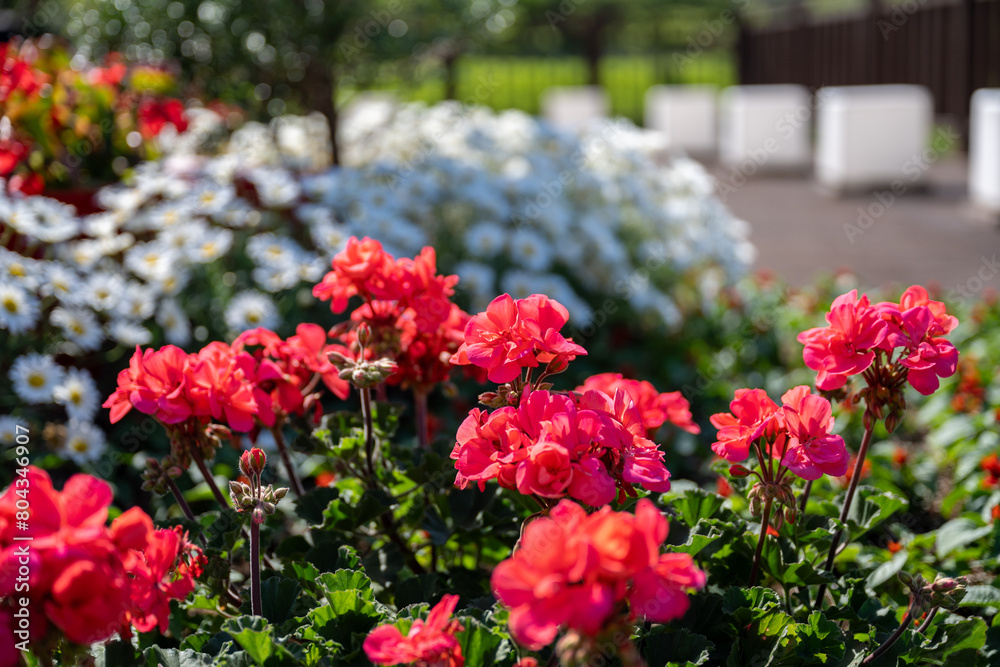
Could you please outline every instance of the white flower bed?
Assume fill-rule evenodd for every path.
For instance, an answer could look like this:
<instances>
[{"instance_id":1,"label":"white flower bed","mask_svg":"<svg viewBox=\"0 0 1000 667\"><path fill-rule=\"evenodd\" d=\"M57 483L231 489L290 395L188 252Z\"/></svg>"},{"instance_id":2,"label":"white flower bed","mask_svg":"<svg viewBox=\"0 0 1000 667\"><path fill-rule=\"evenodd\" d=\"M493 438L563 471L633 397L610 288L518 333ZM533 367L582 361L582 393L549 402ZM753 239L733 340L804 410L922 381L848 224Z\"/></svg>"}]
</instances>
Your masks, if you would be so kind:
<instances>
[{"instance_id":1,"label":"white flower bed","mask_svg":"<svg viewBox=\"0 0 1000 667\"><path fill-rule=\"evenodd\" d=\"M375 237L397 256L412 256L428 243L438 250L440 270L457 272L472 308L481 307L501 291L520 297L541 291L566 304L577 327L609 298L676 328L685 316L670 294L680 286L710 300L721 286L743 275L753 258L745 224L733 218L713 195L713 182L700 165L682 156L665 157L646 133L622 122L599 125L577 137L561 133L520 112L495 113L445 104L434 107L405 106L375 122L363 117L343 128L344 168L323 167L330 145L321 118L282 118L270 127L250 123L234 133L215 157L196 154L219 133L220 121L207 111L196 115L188 133L172 138L171 158L138 166L129 184L105 188L98 197L106 212L81 218L71 208L48 198L0 199L5 245L19 240L18 253L0 247L0 329L5 331L4 367L22 403L63 405L70 423L63 454L79 462L96 459L105 446L90 427L100 401L90 375L66 372L52 361L57 352L83 358L109 341L128 347L166 342L183 345L257 326L282 327L287 314L314 306L309 291L350 235Z\"/></svg>"}]
</instances>

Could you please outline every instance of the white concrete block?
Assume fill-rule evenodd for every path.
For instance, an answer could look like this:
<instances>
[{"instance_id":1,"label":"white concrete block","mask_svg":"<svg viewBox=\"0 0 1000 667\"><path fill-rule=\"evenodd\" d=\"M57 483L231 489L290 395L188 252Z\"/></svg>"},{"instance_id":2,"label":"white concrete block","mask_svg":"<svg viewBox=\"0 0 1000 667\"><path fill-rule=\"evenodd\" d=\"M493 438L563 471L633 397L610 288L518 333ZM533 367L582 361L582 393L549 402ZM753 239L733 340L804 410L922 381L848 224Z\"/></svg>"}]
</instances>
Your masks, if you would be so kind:
<instances>
[{"instance_id":1,"label":"white concrete block","mask_svg":"<svg viewBox=\"0 0 1000 667\"><path fill-rule=\"evenodd\" d=\"M717 91L715 87L704 85L659 85L649 88L645 96L644 123L646 127L665 134L669 148L678 148L695 155L714 154L716 150L717 120Z\"/></svg>"},{"instance_id":2,"label":"white concrete block","mask_svg":"<svg viewBox=\"0 0 1000 667\"><path fill-rule=\"evenodd\" d=\"M969 195L973 204L989 212L1000 214L1000 88L980 89L974 92L971 101L969 145Z\"/></svg>"},{"instance_id":3,"label":"white concrete block","mask_svg":"<svg viewBox=\"0 0 1000 667\"><path fill-rule=\"evenodd\" d=\"M810 142L812 107L810 91L803 86L791 84L735 86L725 89L720 96L719 154L721 162L738 167L749 175L757 171L800 170L808 167L811 160Z\"/></svg>"},{"instance_id":4,"label":"white concrete block","mask_svg":"<svg viewBox=\"0 0 1000 667\"><path fill-rule=\"evenodd\" d=\"M876 85L822 88L817 93L817 128L816 179L825 187L837 191L883 187L899 181L907 188L925 181L927 163L922 156L931 138L933 115L933 99L926 87L913 85Z\"/></svg>"},{"instance_id":5,"label":"white concrete block","mask_svg":"<svg viewBox=\"0 0 1000 667\"><path fill-rule=\"evenodd\" d=\"M606 91L601 86L567 86L548 88L543 91L541 99L541 111L543 117L554 125L563 129L579 131L595 121L607 118L609 114L610 104Z\"/></svg>"}]
</instances>

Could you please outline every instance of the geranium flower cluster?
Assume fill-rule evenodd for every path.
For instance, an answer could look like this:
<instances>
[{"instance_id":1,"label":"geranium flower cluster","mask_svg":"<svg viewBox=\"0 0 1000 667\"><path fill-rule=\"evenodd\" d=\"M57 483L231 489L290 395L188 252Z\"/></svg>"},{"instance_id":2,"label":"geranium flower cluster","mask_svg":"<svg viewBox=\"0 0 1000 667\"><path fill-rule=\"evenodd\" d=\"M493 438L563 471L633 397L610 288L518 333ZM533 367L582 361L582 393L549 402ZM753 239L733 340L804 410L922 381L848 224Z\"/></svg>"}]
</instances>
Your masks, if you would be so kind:
<instances>
[{"instance_id":1,"label":"geranium flower cluster","mask_svg":"<svg viewBox=\"0 0 1000 667\"><path fill-rule=\"evenodd\" d=\"M668 522L648 499L640 499L633 514L613 511L607 506L591 516L572 501L563 500L546 515L525 526L519 549L494 569L491 582L494 595L510 609L509 626L512 636L524 646L535 651L551 643L562 628L572 629L583 635L593 637L606 630L642 619L663 623L684 616L689 606L688 593L705 587L706 577L687 554L660 554L660 548L668 534Z\"/></svg>"},{"instance_id":2,"label":"geranium flower cluster","mask_svg":"<svg viewBox=\"0 0 1000 667\"><path fill-rule=\"evenodd\" d=\"M206 562L199 548L191 544L179 529L155 529L151 520L139 507L130 509L106 526L112 491L106 482L84 474L71 477L60 492L54 489L46 471L30 466L0 497L0 600L0 665L6 667L18 664L20 655L14 645L27 640L32 646L51 645L59 635L76 644L87 645L118 633L129 638L133 628L143 633L156 628L165 633L169 620L169 601L188 597ZM27 598L31 622L26 632L14 616L14 599ZM30 518L24 521L17 503L28 499Z\"/></svg>"},{"instance_id":3,"label":"geranium flower cluster","mask_svg":"<svg viewBox=\"0 0 1000 667\"><path fill-rule=\"evenodd\" d=\"M486 392L479 398L496 409L490 413L475 407L460 426L451 456L457 469L456 484L464 489L473 480L483 489L487 480L497 479L501 486L540 498L557 499L568 495L588 505L600 506L635 493L634 484L652 491L668 491L670 474L663 463L663 453L646 437L648 425L628 392L619 386L613 395L592 389L576 394L554 393L542 379L564 370L571 360L587 351L559 332L569 319L566 307L542 294L516 300L505 294L497 297L486 311L471 318L465 330L465 340L450 362L485 369L491 380L504 383L497 392ZM543 368L532 383L533 369Z\"/></svg>"},{"instance_id":4,"label":"geranium flower cluster","mask_svg":"<svg viewBox=\"0 0 1000 667\"><path fill-rule=\"evenodd\" d=\"M305 395L316 385L312 378L319 377L337 395L346 396L347 387L327 358L326 353L342 348L326 343L326 335L318 325L301 324L296 335L283 341L273 332L259 329L249 332L231 345L215 341L195 353L188 354L176 346L168 345L157 350L136 348L128 367L118 374L118 389L102 404L110 410L110 421L115 424L133 408L153 416L167 426L193 420L204 423L214 419L237 431L247 432L254 428L256 417L267 427L275 425L276 413L302 414L305 404ZM259 347L253 355L245 349L252 346Z\"/></svg>"},{"instance_id":5,"label":"geranium flower cluster","mask_svg":"<svg viewBox=\"0 0 1000 667\"><path fill-rule=\"evenodd\" d=\"M148 76L149 66L127 67L118 54L110 54L102 65L88 64L51 39L45 40L14 40L0 45L0 178L9 178L7 185L10 192L31 195L41 193L47 183L78 183L85 178L104 180L113 178L112 159L150 157L157 153L152 141L170 124L179 133L188 128L183 105L179 100L165 97L160 93L173 85L172 77L165 70Z\"/></svg>"},{"instance_id":6,"label":"geranium flower cluster","mask_svg":"<svg viewBox=\"0 0 1000 667\"><path fill-rule=\"evenodd\" d=\"M590 390L600 391L613 398L618 389L623 389L635 404L641 415L642 421L650 438L664 422L669 422L691 434L700 434L701 427L693 421L689 403L679 391L659 393L650 382L623 378L621 373L602 373L587 378L583 385L577 387L575 391L580 394Z\"/></svg>"},{"instance_id":7,"label":"geranium flower cluster","mask_svg":"<svg viewBox=\"0 0 1000 667\"><path fill-rule=\"evenodd\" d=\"M437 667L463 667L465 662L460 643L456 635L464 629L459 621L450 618L459 602L459 595L445 595L430 611L426 620L415 619L404 637L396 625L385 625L377 627L366 637L363 646L366 655L371 662L380 665L425 665Z\"/></svg>"},{"instance_id":8,"label":"geranium flower cluster","mask_svg":"<svg viewBox=\"0 0 1000 667\"><path fill-rule=\"evenodd\" d=\"M944 337L958 325L957 318L946 313L944 303L931 300L924 287L913 285L904 292L898 303L884 302L872 305L866 295L858 297L856 289L835 299L827 316L828 327L810 329L799 334L798 339L805 347L803 354L806 365L817 372L816 387L825 391L842 388L851 376L864 373L875 363L877 355L882 354L887 372L903 378L921 394L929 395L938 389L941 377L953 376L957 367L958 353L955 347ZM886 381L891 384L893 378L873 378Z\"/></svg>"},{"instance_id":9,"label":"geranium flower cluster","mask_svg":"<svg viewBox=\"0 0 1000 667\"><path fill-rule=\"evenodd\" d=\"M794 387L783 395L780 407L761 389L738 389L730 405L731 413L714 414L710 419L718 431L718 440L711 446L714 452L727 461L738 463L748 459L751 448L756 449L762 467L768 455L778 460L779 464L804 480L817 480L824 474L839 478L846 473L849 459L843 437L829 433L834 423L830 401L810 392L809 386Z\"/></svg>"},{"instance_id":10,"label":"geranium flower cluster","mask_svg":"<svg viewBox=\"0 0 1000 667\"><path fill-rule=\"evenodd\" d=\"M365 345L365 354L372 358L387 356L397 363L397 370L387 381L422 392L447 379L450 371L448 360L458 349L469 316L451 301L458 276L437 274L435 249L426 246L415 258L395 258L384 250L381 243L367 237L361 240L351 236L343 250L334 256L331 269L313 289L313 294L322 300L329 300L332 313L343 313L352 297L359 296L365 301L351 313L351 328L365 321L373 337ZM341 327L341 339L350 347L357 342L356 331Z\"/></svg>"}]
</instances>

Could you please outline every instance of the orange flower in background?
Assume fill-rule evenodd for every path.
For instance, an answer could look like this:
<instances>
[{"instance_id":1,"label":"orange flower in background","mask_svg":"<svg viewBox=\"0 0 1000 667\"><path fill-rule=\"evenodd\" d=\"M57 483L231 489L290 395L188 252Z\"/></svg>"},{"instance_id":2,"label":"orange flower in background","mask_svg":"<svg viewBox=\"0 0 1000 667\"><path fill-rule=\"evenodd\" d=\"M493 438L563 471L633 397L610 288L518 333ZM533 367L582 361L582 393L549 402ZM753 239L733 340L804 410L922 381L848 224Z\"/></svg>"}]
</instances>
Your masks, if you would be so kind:
<instances>
[{"instance_id":1,"label":"orange flower in background","mask_svg":"<svg viewBox=\"0 0 1000 667\"><path fill-rule=\"evenodd\" d=\"M986 489L992 489L1000 486L1000 458L995 452L981 459L981 468L985 471L986 475L982 482L982 487Z\"/></svg>"},{"instance_id":2,"label":"orange flower in background","mask_svg":"<svg viewBox=\"0 0 1000 667\"><path fill-rule=\"evenodd\" d=\"M903 446L897 445L894 450L892 460L895 467L901 468L908 462L909 454Z\"/></svg>"},{"instance_id":3,"label":"orange flower in background","mask_svg":"<svg viewBox=\"0 0 1000 667\"><path fill-rule=\"evenodd\" d=\"M727 498L732 495L733 490L727 479L722 476L718 476L716 484L716 493L721 496Z\"/></svg>"},{"instance_id":4,"label":"orange flower in background","mask_svg":"<svg viewBox=\"0 0 1000 667\"><path fill-rule=\"evenodd\" d=\"M953 409L957 412L976 413L982 410L985 393L985 386L975 360L967 358L962 360L960 364L961 376L951 403Z\"/></svg>"},{"instance_id":5,"label":"orange flower in background","mask_svg":"<svg viewBox=\"0 0 1000 667\"><path fill-rule=\"evenodd\" d=\"M856 454L851 454L846 473L842 476L838 478L839 483L845 488L849 486L854 473L857 458ZM870 459L866 459L862 467L861 475L861 479L869 477L871 473L871 466Z\"/></svg>"},{"instance_id":6,"label":"orange flower in background","mask_svg":"<svg viewBox=\"0 0 1000 667\"><path fill-rule=\"evenodd\" d=\"M328 471L325 471L318 474L315 479L317 487L330 487L334 486L338 478L336 474Z\"/></svg>"},{"instance_id":7,"label":"orange flower in background","mask_svg":"<svg viewBox=\"0 0 1000 667\"><path fill-rule=\"evenodd\" d=\"M904 546L900 542L894 541L889 541L886 547L890 554L895 554L902 550Z\"/></svg>"}]
</instances>

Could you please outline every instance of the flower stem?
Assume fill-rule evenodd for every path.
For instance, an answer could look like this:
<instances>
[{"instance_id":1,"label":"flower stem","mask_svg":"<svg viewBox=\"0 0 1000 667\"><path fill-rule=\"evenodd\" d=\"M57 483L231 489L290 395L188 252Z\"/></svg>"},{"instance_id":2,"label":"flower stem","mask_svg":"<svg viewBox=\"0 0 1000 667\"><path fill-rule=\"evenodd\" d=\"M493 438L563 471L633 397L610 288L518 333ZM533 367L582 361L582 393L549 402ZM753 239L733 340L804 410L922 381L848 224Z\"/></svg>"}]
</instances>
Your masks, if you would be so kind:
<instances>
[{"instance_id":1,"label":"flower stem","mask_svg":"<svg viewBox=\"0 0 1000 667\"><path fill-rule=\"evenodd\" d=\"M806 509L807 504L813 483L813 480L807 481L803 491L800 497L799 509L800 513L804 514Z\"/></svg>"},{"instance_id":2,"label":"flower stem","mask_svg":"<svg viewBox=\"0 0 1000 667\"><path fill-rule=\"evenodd\" d=\"M192 448L192 456L206 483L219 504L224 509L228 509L229 505L225 498L216 484L212 474L208 469L204 460L200 452L196 448Z\"/></svg>"},{"instance_id":3,"label":"flower stem","mask_svg":"<svg viewBox=\"0 0 1000 667\"><path fill-rule=\"evenodd\" d=\"M276 445L290 481L291 490L297 497L301 497L305 492L304 488L298 474L290 455L281 430L281 421L279 420L271 430L274 437Z\"/></svg>"},{"instance_id":4,"label":"flower stem","mask_svg":"<svg viewBox=\"0 0 1000 667\"><path fill-rule=\"evenodd\" d=\"M368 386L360 388L361 404L364 432L366 462L369 474L374 482L375 479L374 454L374 445L375 443L373 421L371 390Z\"/></svg>"},{"instance_id":5,"label":"flower stem","mask_svg":"<svg viewBox=\"0 0 1000 667\"><path fill-rule=\"evenodd\" d=\"M252 614L256 616L262 616L261 582L260 577L261 564L260 555L260 543L259 524L251 520L250 533L250 547L251 555L250 559L251 579L251 596Z\"/></svg>"},{"instance_id":6,"label":"flower stem","mask_svg":"<svg viewBox=\"0 0 1000 667\"><path fill-rule=\"evenodd\" d=\"M420 447L425 449L429 447L428 408L428 392L424 389L414 389L415 417L416 424L417 438Z\"/></svg>"},{"instance_id":7,"label":"flower stem","mask_svg":"<svg viewBox=\"0 0 1000 667\"><path fill-rule=\"evenodd\" d=\"M174 497L186 519L190 521L194 521L195 517L190 507L174 481L169 475L165 475L168 487Z\"/></svg>"},{"instance_id":8,"label":"flower stem","mask_svg":"<svg viewBox=\"0 0 1000 667\"><path fill-rule=\"evenodd\" d=\"M908 607L906 612L898 628L871 654L862 661L861 665L867 665L873 662L887 651L900 637L911 622L911 613L912 607Z\"/></svg>"},{"instance_id":9,"label":"flower stem","mask_svg":"<svg viewBox=\"0 0 1000 667\"><path fill-rule=\"evenodd\" d=\"M866 429L861 443L841 513L839 518L842 524L846 523L854 496L863 470L863 466L877 420L871 419L870 424ZM843 534L843 529L838 529L833 536L824 569L832 571L841 538ZM820 585L816 599L816 610L822 606L827 587L826 583Z\"/></svg>"},{"instance_id":10,"label":"flower stem","mask_svg":"<svg viewBox=\"0 0 1000 667\"><path fill-rule=\"evenodd\" d=\"M917 629L917 633L923 634L926 632L937 613L940 607L934 606L928 613L926 618Z\"/></svg>"},{"instance_id":11,"label":"flower stem","mask_svg":"<svg viewBox=\"0 0 1000 667\"><path fill-rule=\"evenodd\" d=\"M773 501L772 497L768 496L765 501L762 517L760 533L749 580L748 586L752 587L756 585L759 572L762 554L768 530L771 509Z\"/></svg>"}]
</instances>

